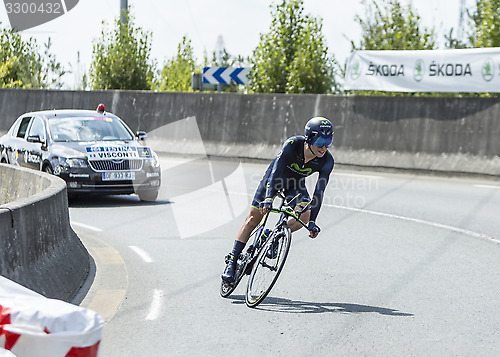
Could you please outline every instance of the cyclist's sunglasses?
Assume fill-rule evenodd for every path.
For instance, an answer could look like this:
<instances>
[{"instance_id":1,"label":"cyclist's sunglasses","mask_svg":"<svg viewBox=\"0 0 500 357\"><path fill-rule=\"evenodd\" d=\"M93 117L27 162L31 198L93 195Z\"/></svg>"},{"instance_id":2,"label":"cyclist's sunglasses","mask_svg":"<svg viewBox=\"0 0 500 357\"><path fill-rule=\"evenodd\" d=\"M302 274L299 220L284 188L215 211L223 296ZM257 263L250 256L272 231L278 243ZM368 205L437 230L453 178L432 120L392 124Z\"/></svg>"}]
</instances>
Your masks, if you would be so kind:
<instances>
[{"instance_id":1,"label":"cyclist's sunglasses","mask_svg":"<svg viewBox=\"0 0 500 357\"><path fill-rule=\"evenodd\" d=\"M320 136L314 141L313 145L318 147L322 147L324 146L329 147L332 143L333 138L331 137L327 138Z\"/></svg>"}]
</instances>

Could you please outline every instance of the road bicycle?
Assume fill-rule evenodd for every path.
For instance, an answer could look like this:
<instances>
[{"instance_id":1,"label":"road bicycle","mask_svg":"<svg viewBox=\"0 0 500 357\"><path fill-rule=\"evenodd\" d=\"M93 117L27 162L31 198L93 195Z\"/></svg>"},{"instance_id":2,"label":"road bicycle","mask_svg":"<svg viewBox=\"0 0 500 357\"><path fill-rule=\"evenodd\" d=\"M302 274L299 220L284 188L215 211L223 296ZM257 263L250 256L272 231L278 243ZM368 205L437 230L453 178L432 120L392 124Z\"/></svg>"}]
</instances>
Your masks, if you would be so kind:
<instances>
[{"instance_id":1,"label":"road bicycle","mask_svg":"<svg viewBox=\"0 0 500 357\"><path fill-rule=\"evenodd\" d=\"M271 208L264 217L261 223L252 233L249 240L252 242L248 247L245 252L242 252L238 258L234 283L230 283L223 281L221 283L220 293L223 298L228 297L236 288L244 275L249 275L245 297L247 307L255 307L262 302L269 293L277 280L282 270L290 248L291 242L291 230L288 224L288 219L294 219L307 229L307 225L299 217L310 207L311 201L304 207L296 211L293 207L293 202L299 198L300 194L287 201L283 192L281 190L277 195L283 200L278 208ZM264 234L266 224L271 213L275 213L280 214L279 218L273 229L265 237ZM228 263L229 255L226 258L226 264Z\"/></svg>"}]
</instances>

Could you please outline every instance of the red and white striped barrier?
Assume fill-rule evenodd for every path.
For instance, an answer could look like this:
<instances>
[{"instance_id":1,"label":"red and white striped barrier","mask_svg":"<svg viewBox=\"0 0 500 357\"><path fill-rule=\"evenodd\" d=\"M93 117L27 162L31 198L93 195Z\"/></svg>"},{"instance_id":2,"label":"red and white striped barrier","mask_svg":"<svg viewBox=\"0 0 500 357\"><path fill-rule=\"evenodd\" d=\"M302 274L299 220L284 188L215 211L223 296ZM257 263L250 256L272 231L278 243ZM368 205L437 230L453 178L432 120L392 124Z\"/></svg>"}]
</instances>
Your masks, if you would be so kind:
<instances>
[{"instance_id":1,"label":"red and white striped barrier","mask_svg":"<svg viewBox=\"0 0 500 357\"><path fill-rule=\"evenodd\" d=\"M0 356L35 357L49 356L54 357L97 357L98 349L101 338L104 321L96 312L70 304L60 300L49 299L7 279L0 276Z\"/></svg>"},{"instance_id":2,"label":"red and white striped barrier","mask_svg":"<svg viewBox=\"0 0 500 357\"><path fill-rule=\"evenodd\" d=\"M13 353L9 351L2 348L0 348L0 357L16 357Z\"/></svg>"}]
</instances>

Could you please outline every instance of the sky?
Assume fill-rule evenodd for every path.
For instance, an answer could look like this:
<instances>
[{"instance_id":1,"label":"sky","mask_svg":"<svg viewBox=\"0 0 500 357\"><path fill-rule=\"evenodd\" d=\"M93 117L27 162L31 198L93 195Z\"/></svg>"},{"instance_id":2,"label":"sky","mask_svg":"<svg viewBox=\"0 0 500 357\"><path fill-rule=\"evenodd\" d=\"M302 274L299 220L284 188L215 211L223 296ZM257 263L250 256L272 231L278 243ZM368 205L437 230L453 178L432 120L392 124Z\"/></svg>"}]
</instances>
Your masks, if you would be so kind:
<instances>
[{"instance_id":1,"label":"sky","mask_svg":"<svg viewBox=\"0 0 500 357\"><path fill-rule=\"evenodd\" d=\"M152 55L161 67L168 60L176 55L178 46L184 35L191 39L196 58L201 65L205 53L210 55L217 47L218 38L222 37L226 51L232 55L250 56L259 43L260 35L269 32L271 20L270 0L127 0L135 20L135 26L152 33ZM33 28L21 32L24 39L35 38L40 47L51 37L52 51L59 62L67 69L72 68L74 73L65 75L66 89L72 89L76 80L90 65L92 58L92 43L99 39L104 28L111 29L120 12L120 0L80 0L74 8L58 18ZM356 14L366 19L365 10L361 0L304 0L305 13L323 19L323 31L329 51L342 65L351 53L351 40L358 44L361 37L361 27L354 21ZM442 43L444 34L452 27L458 26L461 0L413 0L413 5L422 19L422 24L427 27L434 28L437 35L438 43ZM10 27L5 5L0 5L0 21L3 27ZM466 0L464 5L471 7L476 1ZM412 0L400 0L405 4ZM78 52L81 57L78 67ZM39 4L41 0L32 0Z\"/></svg>"}]
</instances>

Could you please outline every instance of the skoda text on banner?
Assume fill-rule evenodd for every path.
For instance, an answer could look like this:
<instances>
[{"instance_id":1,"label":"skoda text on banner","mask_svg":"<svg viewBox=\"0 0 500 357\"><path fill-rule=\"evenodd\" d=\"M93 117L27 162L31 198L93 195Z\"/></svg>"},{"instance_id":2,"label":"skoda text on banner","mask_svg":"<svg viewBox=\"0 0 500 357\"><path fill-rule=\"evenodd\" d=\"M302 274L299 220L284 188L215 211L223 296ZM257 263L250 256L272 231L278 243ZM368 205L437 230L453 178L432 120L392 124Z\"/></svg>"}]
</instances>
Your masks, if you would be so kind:
<instances>
[{"instance_id":1,"label":"skoda text on banner","mask_svg":"<svg viewBox=\"0 0 500 357\"><path fill-rule=\"evenodd\" d=\"M384 50L356 51L348 59L344 90L367 90L413 92L500 92L500 48L480 48L476 49L436 50L400 50L396 51Z\"/></svg>"}]
</instances>

